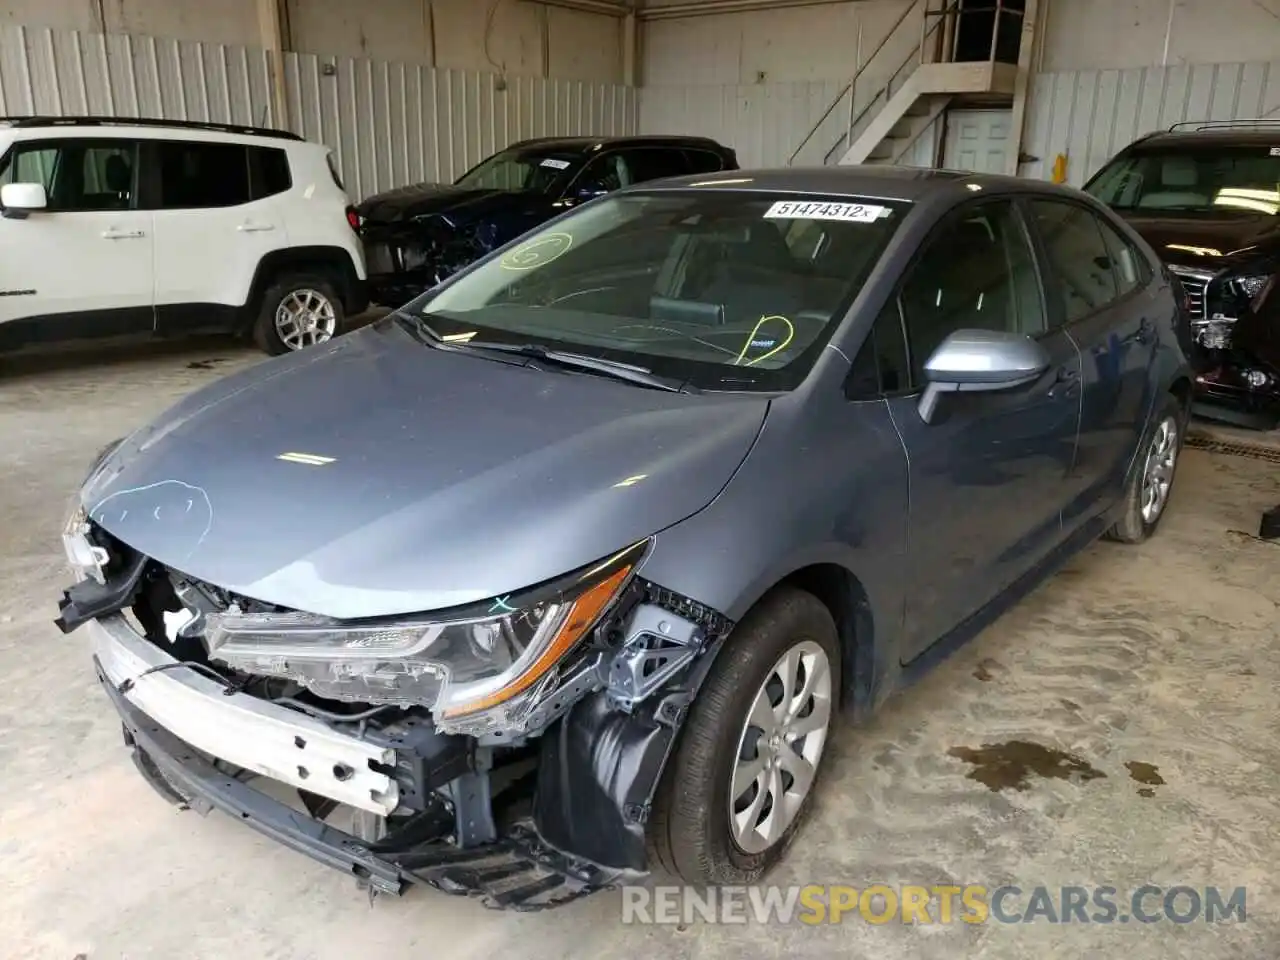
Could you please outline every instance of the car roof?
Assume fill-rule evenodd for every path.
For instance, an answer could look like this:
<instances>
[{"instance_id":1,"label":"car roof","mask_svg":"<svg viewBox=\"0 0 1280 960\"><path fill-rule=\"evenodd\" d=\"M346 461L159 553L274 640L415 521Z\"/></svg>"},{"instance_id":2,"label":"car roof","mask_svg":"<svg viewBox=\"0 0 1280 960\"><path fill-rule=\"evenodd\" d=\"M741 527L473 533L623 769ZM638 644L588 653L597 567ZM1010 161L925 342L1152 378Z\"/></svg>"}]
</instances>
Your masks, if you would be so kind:
<instances>
[{"instance_id":1,"label":"car roof","mask_svg":"<svg viewBox=\"0 0 1280 960\"><path fill-rule=\"evenodd\" d=\"M288 141L292 143L305 143L304 139L293 132L269 128L228 123L100 116L34 116L0 116L0 128L23 130L80 130L93 131L85 135L122 135L155 138L178 131L184 134L203 134L218 137L246 137Z\"/></svg>"},{"instance_id":2,"label":"car roof","mask_svg":"<svg viewBox=\"0 0 1280 960\"><path fill-rule=\"evenodd\" d=\"M883 165L837 165L837 166L739 170L710 174L685 176L641 184L628 188L629 192L650 189L676 189L692 187L711 190L780 192L832 196L868 197L913 202L936 196L971 194L982 191L1079 195L1077 191L1046 182L1009 176L930 168Z\"/></svg>"},{"instance_id":3,"label":"car roof","mask_svg":"<svg viewBox=\"0 0 1280 960\"><path fill-rule=\"evenodd\" d=\"M535 147L542 149L569 152L585 152L606 147L633 146L676 146L700 147L721 151L729 149L711 138L689 135L645 135L641 136L612 136L604 137L570 136L533 138L513 143L505 149L521 149Z\"/></svg>"},{"instance_id":4,"label":"car roof","mask_svg":"<svg viewBox=\"0 0 1280 960\"><path fill-rule=\"evenodd\" d=\"M1133 147L1162 146L1252 146L1280 146L1280 121L1272 125L1213 126L1202 129L1171 130L1152 133L1134 142Z\"/></svg>"}]
</instances>

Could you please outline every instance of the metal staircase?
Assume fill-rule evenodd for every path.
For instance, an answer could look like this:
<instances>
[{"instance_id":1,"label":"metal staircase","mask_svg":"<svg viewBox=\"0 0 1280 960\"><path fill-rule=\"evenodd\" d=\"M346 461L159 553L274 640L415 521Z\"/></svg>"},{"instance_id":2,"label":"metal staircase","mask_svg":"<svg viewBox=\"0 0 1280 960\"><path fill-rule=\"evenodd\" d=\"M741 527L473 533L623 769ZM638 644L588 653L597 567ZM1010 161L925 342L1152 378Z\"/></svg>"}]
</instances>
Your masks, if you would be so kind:
<instances>
[{"instance_id":1,"label":"metal staircase","mask_svg":"<svg viewBox=\"0 0 1280 960\"><path fill-rule=\"evenodd\" d=\"M1012 102L1019 70L1016 64L997 59L1001 27L1010 23L1004 18L1016 18L1021 35L1025 15L1005 0L987 0L983 7L964 0L912 0L793 152L788 165L815 165L904 162L924 135L943 117L949 107L962 103L1005 107ZM978 60L960 46L962 16L994 14L987 59Z\"/></svg>"}]
</instances>

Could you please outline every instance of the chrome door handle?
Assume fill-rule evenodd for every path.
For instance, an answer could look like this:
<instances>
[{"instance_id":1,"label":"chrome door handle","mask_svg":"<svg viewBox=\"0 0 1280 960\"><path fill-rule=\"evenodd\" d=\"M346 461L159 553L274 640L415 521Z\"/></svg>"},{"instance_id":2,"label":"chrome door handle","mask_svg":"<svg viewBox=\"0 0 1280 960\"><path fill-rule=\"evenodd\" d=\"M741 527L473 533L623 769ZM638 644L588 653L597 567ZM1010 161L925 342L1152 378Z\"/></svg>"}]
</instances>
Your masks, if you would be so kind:
<instances>
[{"instance_id":1,"label":"chrome door handle","mask_svg":"<svg viewBox=\"0 0 1280 960\"><path fill-rule=\"evenodd\" d=\"M265 232L275 230L274 224L264 224L248 222L240 224L236 229L240 232Z\"/></svg>"},{"instance_id":2,"label":"chrome door handle","mask_svg":"<svg viewBox=\"0 0 1280 960\"><path fill-rule=\"evenodd\" d=\"M105 239L113 240L122 239L129 239L142 238L146 236L146 232L142 230L122 230L114 228L109 228L100 235Z\"/></svg>"}]
</instances>

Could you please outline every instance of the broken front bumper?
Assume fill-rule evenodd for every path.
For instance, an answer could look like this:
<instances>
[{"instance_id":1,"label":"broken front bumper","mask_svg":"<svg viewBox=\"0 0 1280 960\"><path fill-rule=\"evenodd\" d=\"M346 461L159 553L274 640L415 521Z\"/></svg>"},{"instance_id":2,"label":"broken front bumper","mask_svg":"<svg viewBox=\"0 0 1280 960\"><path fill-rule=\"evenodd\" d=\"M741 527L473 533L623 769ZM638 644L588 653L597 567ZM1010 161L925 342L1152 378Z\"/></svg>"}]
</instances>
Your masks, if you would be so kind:
<instances>
[{"instance_id":1,"label":"broken front bumper","mask_svg":"<svg viewBox=\"0 0 1280 960\"><path fill-rule=\"evenodd\" d=\"M260 791L244 780L240 771L250 772L371 813L383 815L397 806L397 781L385 772L401 765L395 750L335 731L317 720L233 690L179 662L141 637L122 616L110 616L89 623L97 674L121 718L127 743L142 774L168 800L203 813L217 808L295 850L350 874L380 892L400 894L408 883L425 883L449 893L477 896L488 906L530 910L554 905L615 884L624 872L596 867L557 852L541 842L530 824L516 824L497 841L467 849L436 841L386 848L385 842L364 840L330 825Z\"/></svg>"}]
</instances>

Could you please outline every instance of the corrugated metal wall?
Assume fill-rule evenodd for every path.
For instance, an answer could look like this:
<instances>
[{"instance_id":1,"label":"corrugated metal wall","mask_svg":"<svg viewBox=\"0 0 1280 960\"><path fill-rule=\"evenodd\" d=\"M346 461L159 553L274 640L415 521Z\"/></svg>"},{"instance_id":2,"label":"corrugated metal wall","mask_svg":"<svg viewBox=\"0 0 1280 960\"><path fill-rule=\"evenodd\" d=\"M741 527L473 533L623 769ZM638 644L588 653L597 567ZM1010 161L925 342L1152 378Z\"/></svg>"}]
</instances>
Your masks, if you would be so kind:
<instances>
[{"instance_id":1,"label":"corrugated metal wall","mask_svg":"<svg viewBox=\"0 0 1280 960\"><path fill-rule=\"evenodd\" d=\"M351 59L337 60L333 75L324 76L325 59L311 55L286 54L285 71L289 127L309 139L324 142L336 148L349 192L363 196L408 182L451 181L490 154L516 140L547 135L624 135L636 131L636 97L633 88L578 81L509 76L502 91L498 75L473 71L436 69L422 65Z\"/></svg>"},{"instance_id":2,"label":"corrugated metal wall","mask_svg":"<svg viewBox=\"0 0 1280 960\"><path fill-rule=\"evenodd\" d=\"M646 134L687 133L711 136L736 149L742 167L785 167L798 147L794 166L820 166L849 126L849 94L840 95L847 81L828 81L726 86L708 85L643 87L639 91L639 131ZM937 124L914 143L902 162L909 165L931 166L936 149ZM877 91L870 85L858 98L859 111ZM811 138L800 146L815 125L819 125ZM824 119L823 114L835 102L834 108Z\"/></svg>"},{"instance_id":3,"label":"corrugated metal wall","mask_svg":"<svg viewBox=\"0 0 1280 960\"><path fill-rule=\"evenodd\" d=\"M334 148L349 193L355 200L379 191L421 180L451 180L492 152L517 139L537 136L583 134L620 135L636 132L637 110L635 90L618 85L512 76L502 91L494 74L370 60L286 54L284 68L287 113L283 126ZM0 116L86 114L280 125L273 113L267 54L259 48L17 27L0 27Z\"/></svg>"},{"instance_id":4,"label":"corrugated metal wall","mask_svg":"<svg viewBox=\"0 0 1280 960\"><path fill-rule=\"evenodd\" d=\"M1023 151L1040 159L1021 168L1022 175L1048 179L1055 156L1064 152L1068 157L1068 182L1079 187L1117 151L1140 135L1184 121L1223 120L1280 116L1280 61L1119 70L1048 73L1037 76L1033 84Z\"/></svg>"},{"instance_id":5,"label":"corrugated metal wall","mask_svg":"<svg viewBox=\"0 0 1280 960\"><path fill-rule=\"evenodd\" d=\"M736 149L740 164L746 167L783 166L847 81L838 81L735 85L664 85L644 87L639 90L639 130L648 134L698 134L712 137ZM822 155L839 137L842 124L848 124L847 107L830 115L796 163L805 165L820 164Z\"/></svg>"}]
</instances>

